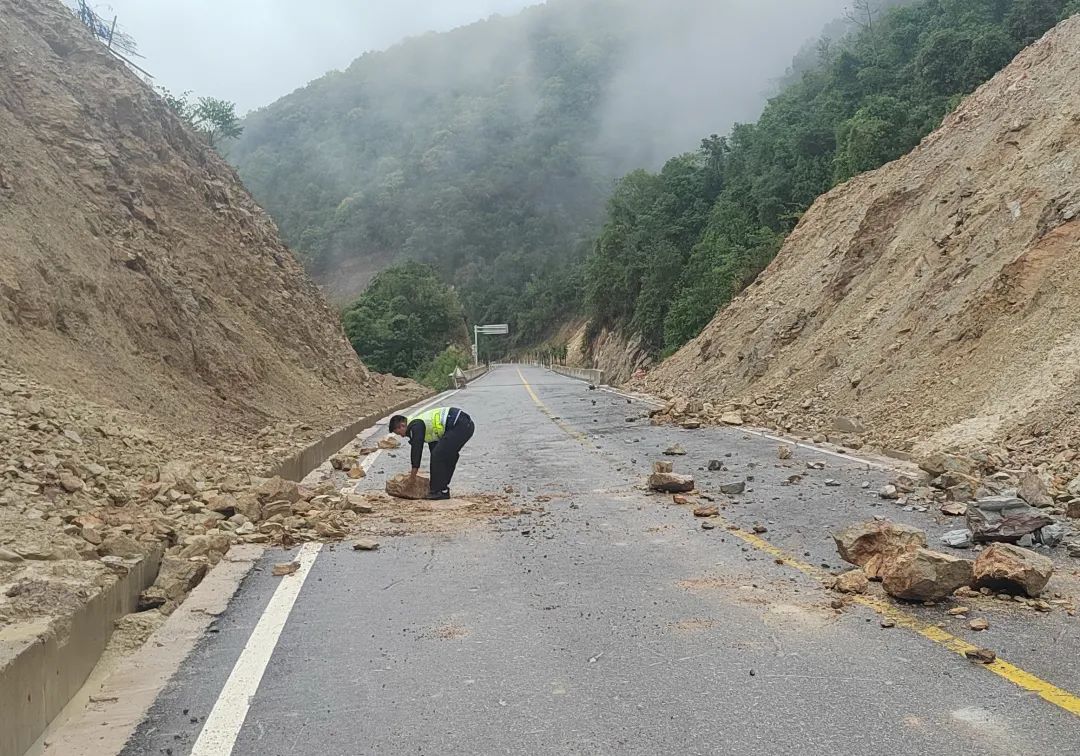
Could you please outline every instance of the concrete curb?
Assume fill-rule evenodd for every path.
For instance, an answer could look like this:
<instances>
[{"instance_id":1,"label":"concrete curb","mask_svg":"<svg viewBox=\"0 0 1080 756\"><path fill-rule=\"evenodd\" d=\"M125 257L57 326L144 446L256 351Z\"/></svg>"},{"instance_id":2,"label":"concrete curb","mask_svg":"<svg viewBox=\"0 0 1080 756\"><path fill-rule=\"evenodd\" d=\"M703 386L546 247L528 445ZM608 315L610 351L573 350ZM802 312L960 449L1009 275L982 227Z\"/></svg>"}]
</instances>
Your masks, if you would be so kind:
<instances>
[{"instance_id":1,"label":"concrete curb","mask_svg":"<svg viewBox=\"0 0 1080 756\"><path fill-rule=\"evenodd\" d=\"M96 756L119 753L180 665L204 636L211 623L225 611L242 582L264 553L263 546L239 545L233 547L180 606L134 655L127 658L93 689L83 692L87 703L72 713L68 721L59 723L46 737L51 743L47 752L68 756ZM105 703L90 703L90 695Z\"/></svg>"},{"instance_id":2,"label":"concrete curb","mask_svg":"<svg viewBox=\"0 0 1080 756\"><path fill-rule=\"evenodd\" d=\"M314 443L297 453L279 462L266 472L266 477L279 476L284 479L300 482L363 431L377 424L394 413L407 409L436 396L441 392L429 391L407 401L383 408L377 412L355 421ZM489 371L486 367L465 371L467 385L480 378Z\"/></svg>"},{"instance_id":3,"label":"concrete curb","mask_svg":"<svg viewBox=\"0 0 1080 756\"><path fill-rule=\"evenodd\" d=\"M266 472L266 477L280 476L285 479L299 482L334 454L344 447L362 431L376 424L386 417L435 396L436 392L431 391L392 406L385 407L346 426L315 442L299 452L277 463Z\"/></svg>"},{"instance_id":4,"label":"concrete curb","mask_svg":"<svg viewBox=\"0 0 1080 756\"><path fill-rule=\"evenodd\" d=\"M84 604L72 608L70 613L33 626L12 628L13 632L0 633L0 756L22 756L85 683L101 656L112 633L115 620L136 610L139 593L154 583L165 548L159 545L110 585L101 589Z\"/></svg>"}]
</instances>

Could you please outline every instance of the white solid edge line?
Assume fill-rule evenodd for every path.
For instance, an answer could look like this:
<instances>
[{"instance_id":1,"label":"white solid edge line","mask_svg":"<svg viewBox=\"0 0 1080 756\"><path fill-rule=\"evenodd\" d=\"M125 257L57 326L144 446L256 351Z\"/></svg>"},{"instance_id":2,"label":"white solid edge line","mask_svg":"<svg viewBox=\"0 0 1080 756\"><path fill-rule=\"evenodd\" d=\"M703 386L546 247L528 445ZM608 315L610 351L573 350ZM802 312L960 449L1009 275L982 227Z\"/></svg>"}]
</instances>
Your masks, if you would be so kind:
<instances>
[{"instance_id":1,"label":"white solid edge line","mask_svg":"<svg viewBox=\"0 0 1080 756\"><path fill-rule=\"evenodd\" d=\"M302 546L296 559L301 565L295 574L283 577L245 646L221 692L191 752L191 756L229 756L246 718L252 701L295 602L322 547L321 543L307 543Z\"/></svg>"},{"instance_id":2,"label":"white solid edge line","mask_svg":"<svg viewBox=\"0 0 1080 756\"><path fill-rule=\"evenodd\" d=\"M891 470L896 468L886 463L877 462L853 455L829 450L812 443L782 436L773 435L763 429L728 426L717 426L735 431L741 431L755 434L767 439L791 444L798 448L804 448L840 459L864 465L879 470ZM619 391L609 386L601 386L599 390L625 398L657 406L663 406L662 402L641 396L636 396Z\"/></svg>"}]
</instances>

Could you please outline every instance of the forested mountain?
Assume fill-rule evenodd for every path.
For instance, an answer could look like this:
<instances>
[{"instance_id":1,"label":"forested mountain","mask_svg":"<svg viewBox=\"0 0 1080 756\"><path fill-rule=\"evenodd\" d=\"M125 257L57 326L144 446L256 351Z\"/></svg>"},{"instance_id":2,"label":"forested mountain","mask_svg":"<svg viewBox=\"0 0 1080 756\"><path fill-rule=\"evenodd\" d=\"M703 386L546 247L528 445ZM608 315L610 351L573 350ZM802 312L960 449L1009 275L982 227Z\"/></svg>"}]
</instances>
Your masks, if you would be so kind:
<instances>
[{"instance_id":1,"label":"forested mountain","mask_svg":"<svg viewBox=\"0 0 1080 756\"><path fill-rule=\"evenodd\" d=\"M457 288L466 311L474 320L511 321L518 343L527 343L581 302L578 264L590 249L615 180L634 168L657 168L670 154L694 147L702 134L755 116L808 32L839 14L847 0L723 0L555 0L512 17L496 17L455 31L413 39L387 51L364 55L345 71L332 73L246 118L244 136L229 150L244 179L319 280L337 300L353 300L376 272L408 259L428 263Z\"/></svg>"},{"instance_id":2,"label":"forested mountain","mask_svg":"<svg viewBox=\"0 0 1080 756\"><path fill-rule=\"evenodd\" d=\"M707 138L699 151L674 158L658 173L635 171L620 181L609 203L607 221L585 267L584 282L592 328L609 327L640 336L645 349L656 355L671 352L698 334L717 312L773 259L786 235L818 196L856 174L882 165L911 151L963 97L1000 70L1021 50L1063 18L1080 11L1080 0L922 0L869 17L858 33L837 42L821 40L814 60L801 56L802 73L769 103L758 123L736 126L729 136Z\"/></svg>"}]
</instances>

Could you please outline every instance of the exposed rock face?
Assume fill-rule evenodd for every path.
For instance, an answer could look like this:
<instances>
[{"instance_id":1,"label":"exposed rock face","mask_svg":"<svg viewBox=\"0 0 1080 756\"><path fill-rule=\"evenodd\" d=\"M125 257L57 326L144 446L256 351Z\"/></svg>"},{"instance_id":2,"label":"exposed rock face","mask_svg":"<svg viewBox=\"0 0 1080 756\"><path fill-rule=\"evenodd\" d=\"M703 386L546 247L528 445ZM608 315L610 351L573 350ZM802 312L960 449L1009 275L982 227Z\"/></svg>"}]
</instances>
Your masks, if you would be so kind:
<instances>
[{"instance_id":1,"label":"exposed rock face","mask_svg":"<svg viewBox=\"0 0 1080 756\"><path fill-rule=\"evenodd\" d=\"M884 566L883 588L890 596L910 601L939 601L949 596L957 589L971 583L973 566L971 561L922 548L901 554Z\"/></svg>"},{"instance_id":2,"label":"exposed rock face","mask_svg":"<svg viewBox=\"0 0 1080 756\"><path fill-rule=\"evenodd\" d=\"M851 526L833 536L841 558L850 563L859 566L870 579L879 579L882 575L884 565L899 555L926 546L926 535L917 528L895 523L871 521Z\"/></svg>"},{"instance_id":3,"label":"exposed rock face","mask_svg":"<svg viewBox=\"0 0 1080 756\"><path fill-rule=\"evenodd\" d=\"M977 587L986 587L996 591L1016 593L1024 593L1031 597L1038 596L1045 587L1053 573L1053 563L1049 558L1026 549L1011 544L995 543L983 551L975 560L973 577Z\"/></svg>"},{"instance_id":4,"label":"exposed rock face","mask_svg":"<svg viewBox=\"0 0 1080 756\"><path fill-rule=\"evenodd\" d=\"M1074 85L1080 62L1080 17L1072 17L1022 53L1011 65L969 97L912 153L876 171L861 175L821 197L806 213L771 266L694 340L639 383L645 390L746 406L748 423L829 433L837 416L858 417L872 446L911 451L912 439L927 439L922 449L973 448L1011 436L1039 440L1025 449L1059 451L1080 442L1074 411L1080 403L1080 373L1065 367L1080 362L1080 271L1075 252L1080 244L1080 88Z\"/></svg>"}]
</instances>

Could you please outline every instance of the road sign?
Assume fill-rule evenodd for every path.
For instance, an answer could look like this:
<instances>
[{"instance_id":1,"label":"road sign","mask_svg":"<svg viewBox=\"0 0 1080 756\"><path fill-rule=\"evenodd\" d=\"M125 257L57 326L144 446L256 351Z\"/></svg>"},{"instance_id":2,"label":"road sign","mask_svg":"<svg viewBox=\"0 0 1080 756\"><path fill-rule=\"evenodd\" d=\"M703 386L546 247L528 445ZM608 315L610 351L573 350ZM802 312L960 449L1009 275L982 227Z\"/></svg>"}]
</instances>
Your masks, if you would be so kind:
<instances>
[{"instance_id":1,"label":"road sign","mask_svg":"<svg viewBox=\"0 0 1080 756\"><path fill-rule=\"evenodd\" d=\"M489 324L481 326L474 326L474 336L473 353L475 366L479 364L479 348L478 350L479 335L508 335L510 327L506 324Z\"/></svg>"}]
</instances>

